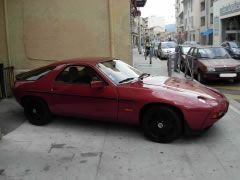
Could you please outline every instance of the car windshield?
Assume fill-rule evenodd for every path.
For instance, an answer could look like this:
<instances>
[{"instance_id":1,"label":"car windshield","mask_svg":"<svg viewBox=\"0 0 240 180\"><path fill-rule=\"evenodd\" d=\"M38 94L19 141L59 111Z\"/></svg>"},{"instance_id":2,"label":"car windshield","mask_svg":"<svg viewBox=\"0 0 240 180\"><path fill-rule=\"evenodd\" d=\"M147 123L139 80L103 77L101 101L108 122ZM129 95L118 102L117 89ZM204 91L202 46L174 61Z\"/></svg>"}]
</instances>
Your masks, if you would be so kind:
<instances>
[{"instance_id":1,"label":"car windshield","mask_svg":"<svg viewBox=\"0 0 240 180\"><path fill-rule=\"evenodd\" d=\"M185 54L186 55L190 49L192 47L182 47L183 54Z\"/></svg>"},{"instance_id":2,"label":"car windshield","mask_svg":"<svg viewBox=\"0 0 240 180\"><path fill-rule=\"evenodd\" d=\"M238 42L229 42L230 46L233 48L240 48L240 43Z\"/></svg>"},{"instance_id":3,"label":"car windshield","mask_svg":"<svg viewBox=\"0 0 240 180\"><path fill-rule=\"evenodd\" d=\"M209 48L200 48L198 54L199 58L208 59L226 59L231 58L230 56L224 48L218 47L214 48L216 47L212 48L211 47Z\"/></svg>"},{"instance_id":4,"label":"car windshield","mask_svg":"<svg viewBox=\"0 0 240 180\"><path fill-rule=\"evenodd\" d=\"M160 43L161 42L159 42L155 43L155 46L153 47L157 48L158 48L158 47Z\"/></svg>"},{"instance_id":5,"label":"car windshield","mask_svg":"<svg viewBox=\"0 0 240 180\"><path fill-rule=\"evenodd\" d=\"M139 77L142 73L142 72L121 61L119 60L113 60L109 61L103 62L97 64L97 67L110 79L115 83L117 84L128 81L132 80Z\"/></svg>"},{"instance_id":6,"label":"car windshield","mask_svg":"<svg viewBox=\"0 0 240 180\"><path fill-rule=\"evenodd\" d=\"M162 48L162 49L171 48L176 48L177 44L174 42L162 42L162 46L161 44Z\"/></svg>"},{"instance_id":7,"label":"car windshield","mask_svg":"<svg viewBox=\"0 0 240 180\"><path fill-rule=\"evenodd\" d=\"M195 41L187 41L182 44L184 45L195 45L199 44Z\"/></svg>"}]
</instances>

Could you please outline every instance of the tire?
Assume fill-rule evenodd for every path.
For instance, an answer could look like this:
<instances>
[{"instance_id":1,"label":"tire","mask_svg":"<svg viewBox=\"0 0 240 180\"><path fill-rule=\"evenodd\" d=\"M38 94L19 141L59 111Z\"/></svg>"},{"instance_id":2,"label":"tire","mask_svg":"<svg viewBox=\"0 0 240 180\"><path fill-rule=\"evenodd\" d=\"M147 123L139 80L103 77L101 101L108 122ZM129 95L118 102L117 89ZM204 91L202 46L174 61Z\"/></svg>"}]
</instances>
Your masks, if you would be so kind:
<instances>
[{"instance_id":1,"label":"tire","mask_svg":"<svg viewBox=\"0 0 240 180\"><path fill-rule=\"evenodd\" d=\"M186 64L184 64L184 74L186 75L190 75L190 72Z\"/></svg>"},{"instance_id":2,"label":"tire","mask_svg":"<svg viewBox=\"0 0 240 180\"><path fill-rule=\"evenodd\" d=\"M51 118L50 112L48 106L44 101L39 98L29 98L25 100L24 105L24 113L26 117L29 121L31 124L40 126L43 125L44 125L50 122Z\"/></svg>"},{"instance_id":3,"label":"tire","mask_svg":"<svg viewBox=\"0 0 240 180\"><path fill-rule=\"evenodd\" d=\"M205 81L205 80L201 72L198 72L197 75L197 81L201 83L204 83Z\"/></svg>"},{"instance_id":4,"label":"tire","mask_svg":"<svg viewBox=\"0 0 240 180\"><path fill-rule=\"evenodd\" d=\"M234 83L239 83L240 82L240 78L236 78L238 79L234 79Z\"/></svg>"},{"instance_id":5,"label":"tire","mask_svg":"<svg viewBox=\"0 0 240 180\"><path fill-rule=\"evenodd\" d=\"M153 141L163 143L167 143L172 141L178 138L182 133L183 127L181 119L177 113L171 108L163 106L153 106L145 111L142 121L142 125L145 136L152 140Z\"/></svg>"},{"instance_id":6,"label":"tire","mask_svg":"<svg viewBox=\"0 0 240 180\"><path fill-rule=\"evenodd\" d=\"M183 72L185 72L185 66L182 61L180 64L180 70Z\"/></svg>"},{"instance_id":7,"label":"tire","mask_svg":"<svg viewBox=\"0 0 240 180\"><path fill-rule=\"evenodd\" d=\"M159 57L159 59L162 60L162 54L160 52Z\"/></svg>"}]
</instances>

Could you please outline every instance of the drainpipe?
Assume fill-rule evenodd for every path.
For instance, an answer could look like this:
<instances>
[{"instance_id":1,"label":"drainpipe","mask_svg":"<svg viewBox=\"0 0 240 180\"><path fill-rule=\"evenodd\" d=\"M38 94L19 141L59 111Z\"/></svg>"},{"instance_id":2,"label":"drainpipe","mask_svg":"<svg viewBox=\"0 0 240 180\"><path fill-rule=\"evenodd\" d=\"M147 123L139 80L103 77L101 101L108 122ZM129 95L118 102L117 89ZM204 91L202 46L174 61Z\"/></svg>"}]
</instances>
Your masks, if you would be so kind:
<instances>
[{"instance_id":1,"label":"drainpipe","mask_svg":"<svg viewBox=\"0 0 240 180\"><path fill-rule=\"evenodd\" d=\"M206 10L206 28L208 32L208 28L209 16L209 6L208 8L209 4L209 2L210 1L206 0L205 4ZM209 43L209 35L205 36L207 37L206 40L206 45L210 44Z\"/></svg>"},{"instance_id":2,"label":"drainpipe","mask_svg":"<svg viewBox=\"0 0 240 180\"><path fill-rule=\"evenodd\" d=\"M9 31L8 26L9 22L8 21L7 4L7 0L4 0L3 2L4 6L4 10L5 24L6 41L7 52L8 60L8 66L11 66L12 65L10 51L9 35Z\"/></svg>"},{"instance_id":3,"label":"drainpipe","mask_svg":"<svg viewBox=\"0 0 240 180\"><path fill-rule=\"evenodd\" d=\"M139 54L142 54L142 50L141 45L142 44L141 39L142 38L141 35L141 21L140 23L141 19L139 15L138 18L138 35L139 33L138 42L138 48Z\"/></svg>"},{"instance_id":4,"label":"drainpipe","mask_svg":"<svg viewBox=\"0 0 240 180\"><path fill-rule=\"evenodd\" d=\"M0 128L0 141L2 138L1 127Z\"/></svg>"},{"instance_id":5,"label":"drainpipe","mask_svg":"<svg viewBox=\"0 0 240 180\"><path fill-rule=\"evenodd\" d=\"M113 57L115 56L114 43L114 34L113 19L113 13L112 9L113 5L112 4L112 0L108 0L108 5L109 19L109 23L110 39L110 56Z\"/></svg>"}]
</instances>

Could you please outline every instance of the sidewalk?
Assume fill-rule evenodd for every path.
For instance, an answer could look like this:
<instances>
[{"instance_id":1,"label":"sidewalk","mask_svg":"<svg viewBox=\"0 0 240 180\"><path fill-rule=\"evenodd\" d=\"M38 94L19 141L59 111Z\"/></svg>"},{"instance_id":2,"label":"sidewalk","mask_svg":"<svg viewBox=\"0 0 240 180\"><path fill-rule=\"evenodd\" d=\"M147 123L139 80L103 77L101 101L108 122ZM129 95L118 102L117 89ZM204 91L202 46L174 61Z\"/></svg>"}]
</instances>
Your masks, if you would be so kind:
<instances>
[{"instance_id":1,"label":"sidewalk","mask_svg":"<svg viewBox=\"0 0 240 180\"><path fill-rule=\"evenodd\" d=\"M139 54L137 49L135 48L132 53L133 53L133 66L138 69L144 72L149 73L152 75L155 75L168 76L167 65L167 60L160 60L159 58L155 57L152 58L152 64L149 63L149 58L148 56L146 61L143 54ZM177 73L173 71L172 73L172 77L175 77L184 78L184 74L181 72Z\"/></svg>"}]
</instances>

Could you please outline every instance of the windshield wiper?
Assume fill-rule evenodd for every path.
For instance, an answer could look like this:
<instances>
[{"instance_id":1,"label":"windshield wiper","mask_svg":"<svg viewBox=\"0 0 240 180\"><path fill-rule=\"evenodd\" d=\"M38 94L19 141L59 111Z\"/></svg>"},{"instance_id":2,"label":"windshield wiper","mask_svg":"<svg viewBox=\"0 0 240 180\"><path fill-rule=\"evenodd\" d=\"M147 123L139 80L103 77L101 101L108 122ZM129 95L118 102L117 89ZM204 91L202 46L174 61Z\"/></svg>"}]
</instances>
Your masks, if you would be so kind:
<instances>
[{"instance_id":1,"label":"windshield wiper","mask_svg":"<svg viewBox=\"0 0 240 180\"><path fill-rule=\"evenodd\" d=\"M126 82L132 80L136 78L128 78L126 79L125 79L119 82L120 83Z\"/></svg>"},{"instance_id":2,"label":"windshield wiper","mask_svg":"<svg viewBox=\"0 0 240 180\"><path fill-rule=\"evenodd\" d=\"M147 77L151 75L147 73L143 73L137 78L142 79L145 77Z\"/></svg>"}]
</instances>

